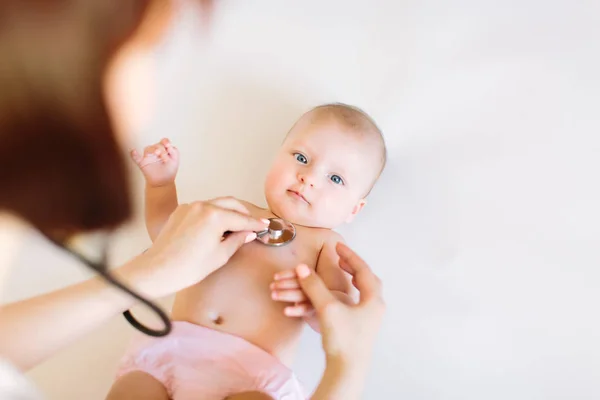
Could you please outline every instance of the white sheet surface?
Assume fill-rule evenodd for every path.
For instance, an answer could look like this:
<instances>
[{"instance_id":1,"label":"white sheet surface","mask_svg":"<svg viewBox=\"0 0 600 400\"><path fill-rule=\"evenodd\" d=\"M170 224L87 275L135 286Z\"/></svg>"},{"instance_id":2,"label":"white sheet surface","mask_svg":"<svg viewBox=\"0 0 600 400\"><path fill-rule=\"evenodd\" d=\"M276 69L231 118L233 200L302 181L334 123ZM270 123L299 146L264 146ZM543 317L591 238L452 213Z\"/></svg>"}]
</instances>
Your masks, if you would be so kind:
<instances>
[{"instance_id":1,"label":"white sheet surface","mask_svg":"<svg viewBox=\"0 0 600 400\"><path fill-rule=\"evenodd\" d=\"M262 203L262 181L273 151L298 115L317 103L335 101L354 103L373 115L384 130L389 149L389 165L359 220L341 230L350 244L368 260L384 281L389 312L375 355L365 399L479 400L600 399L600 316L600 227L599 44L600 3L592 1L310 1L296 2L266 1L220 1L210 39L202 40L191 14L184 15L158 53L160 113L139 140L140 145L168 136L183 150L179 186L183 201L229 194ZM30 374L51 399L102 399L130 330L120 318ZM84 276L78 267L32 238L34 249L23 253L7 299L19 298L70 283ZM323 365L318 336L307 331L296 368L310 386L318 381ZM114 252L115 263L143 250L148 243L140 218L124 232Z\"/></svg>"}]
</instances>

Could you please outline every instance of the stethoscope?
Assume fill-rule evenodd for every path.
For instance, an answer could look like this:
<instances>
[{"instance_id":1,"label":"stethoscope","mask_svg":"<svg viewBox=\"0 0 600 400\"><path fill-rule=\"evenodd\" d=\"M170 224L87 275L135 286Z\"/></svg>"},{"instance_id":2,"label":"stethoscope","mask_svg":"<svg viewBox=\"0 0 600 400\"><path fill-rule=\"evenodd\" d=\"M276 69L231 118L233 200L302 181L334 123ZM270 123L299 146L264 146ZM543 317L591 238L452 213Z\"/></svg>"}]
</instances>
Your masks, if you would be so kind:
<instances>
[{"instance_id":1,"label":"stethoscope","mask_svg":"<svg viewBox=\"0 0 600 400\"><path fill-rule=\"evenodd\" d=\"M132 314L130 310L123 311L123 316L134 328L149 336L158 337L162 337L168 335L172 329L172 324L166 313L159 307L151 301L146 299L123 284L113 277L108 270L107 261L107 242L104 246L100 261L94 261L82 254L72 249L62 242L56 240L50 236L46 236L50 241L76 258L85 265L100 275L109 283L127 293L141 302L146 305L157 314L164 324L164 328L160 330L151 329L139 322ZM257 236L255 240L265 245L270 246L277 247L285 245L293 241L296 236L296 230L293 224L280 218L270 218L268 227L262 231L256 232ZM229 233L225 232L224 237Z\"/></svg>"},{"instance_id":2,"label":"stethoscope","mask_svg":"<svg viewBox=\"0 0 600 400\"><path fill-rule=\"evenodd\" d=\"M258 232L256 240L268 246L272 246L276 247L285 245L292 241L296 235L296 230L293 224L280 218L269 218L269 225L265 230Z\"/></svg>"}]
</instances>

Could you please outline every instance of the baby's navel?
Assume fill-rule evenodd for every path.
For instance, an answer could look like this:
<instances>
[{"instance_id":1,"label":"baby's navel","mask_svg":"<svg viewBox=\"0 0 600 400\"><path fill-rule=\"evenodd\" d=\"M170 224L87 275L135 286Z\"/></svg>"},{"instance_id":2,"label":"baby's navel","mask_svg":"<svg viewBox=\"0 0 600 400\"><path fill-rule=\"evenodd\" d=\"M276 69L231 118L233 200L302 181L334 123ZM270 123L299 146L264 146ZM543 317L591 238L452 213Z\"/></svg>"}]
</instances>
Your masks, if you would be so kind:
<instances>
[{"instance_id":1,"label":"baby's navel","mask_svg":"<svg viewBox=\"0 0 600 400\"><path fill-rule=\"evenodd\" d=\"M212 322L216 325L221 325L223 322L223 318L216 312L209 312L209 317Z\"/></svg>"}]
</instances>

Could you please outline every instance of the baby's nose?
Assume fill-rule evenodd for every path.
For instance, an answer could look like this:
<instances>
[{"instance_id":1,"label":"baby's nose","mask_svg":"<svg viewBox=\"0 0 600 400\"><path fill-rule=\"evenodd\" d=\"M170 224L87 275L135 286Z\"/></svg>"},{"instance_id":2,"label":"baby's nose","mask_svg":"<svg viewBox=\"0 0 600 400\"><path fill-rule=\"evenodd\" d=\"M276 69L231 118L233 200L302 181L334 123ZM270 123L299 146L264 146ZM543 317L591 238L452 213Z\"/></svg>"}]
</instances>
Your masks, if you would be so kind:
<instances>
[{"instance_id":1,"label":"baby's nose","mask_svg":"<svg viewBox=\"0 0 600 400\"><path fill-rule=\"evenodd\" d=\"M314 186L315 180L311 174L301 174L300 177L300 181L305 184L307 185Z\"/></svg>"}]
</instances>

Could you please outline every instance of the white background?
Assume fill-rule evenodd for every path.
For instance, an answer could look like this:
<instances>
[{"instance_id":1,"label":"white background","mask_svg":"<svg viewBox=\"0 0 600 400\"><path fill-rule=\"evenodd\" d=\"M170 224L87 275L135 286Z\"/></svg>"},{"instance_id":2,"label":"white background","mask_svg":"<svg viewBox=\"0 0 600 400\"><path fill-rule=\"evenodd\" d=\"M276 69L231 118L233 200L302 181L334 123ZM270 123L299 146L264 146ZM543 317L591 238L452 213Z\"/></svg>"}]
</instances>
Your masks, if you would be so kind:
<instances>
[{"instance_id":1,"label":"white background","mask_svg":"<svg viewBox=\"0 0 600 400\"><path fill-rule=\"evenodd\" d=\"M600 399L600 199L599 72L600 3L596 1L328 1L291 2L273 1L219 1L211 35L201 40L196 20L186 10L156 55L159 66L159 110L150 128L140 135L138 146L169 136L183 151L178 182L182 201L232 194L262 204L263 176L282 137L300 114L320 102L341 101L361 106L380 123L389 145L389 165L358 221L341 229L350 244L366 258L384 281L388 313L375 353L365 399ZM132 330L120 317L30 374L51 399L102 399L109 388L116 363ZM31 245L19 258L6 301L56 288L89 275L76 264L32 236ZM312 388L323 368L319 338L307 330L296 371ZM121 232L114 251L114 262L124 261L149 244L138 214L136 221ZM138 205L143 192L139 174L134 174Z\"/></svg>"}]
</instances>

